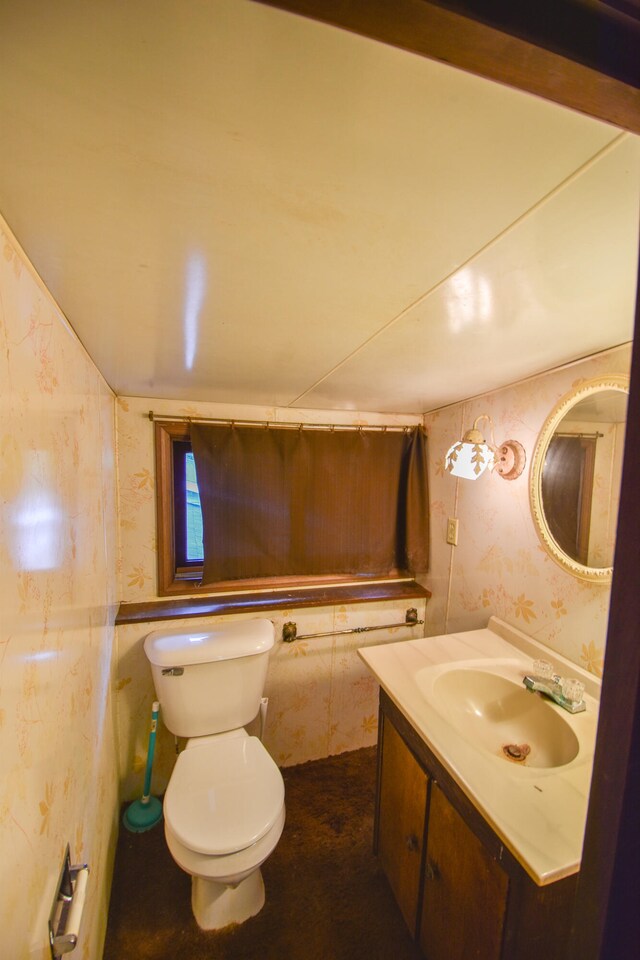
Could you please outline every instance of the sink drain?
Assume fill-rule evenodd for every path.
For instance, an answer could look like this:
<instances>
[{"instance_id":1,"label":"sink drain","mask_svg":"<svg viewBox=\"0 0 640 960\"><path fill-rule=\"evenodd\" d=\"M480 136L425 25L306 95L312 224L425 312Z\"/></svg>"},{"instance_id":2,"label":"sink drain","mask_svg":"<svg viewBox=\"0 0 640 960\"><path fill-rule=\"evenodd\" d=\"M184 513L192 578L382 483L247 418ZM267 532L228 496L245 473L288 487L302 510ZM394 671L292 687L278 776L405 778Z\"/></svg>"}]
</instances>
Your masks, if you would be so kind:
<instances>
[{"instance_id":1,"label":"sink drain","mask_svg":"<svg viewBox=\"0 0 640 960\"><path fill-rule=\"evenodd\" d=\"M517 762L523 762L529 754L531 750L530 745L526 744L508 744L503 746L502 749L503 753L507 759Z\"/></svg>"}]
</instances>

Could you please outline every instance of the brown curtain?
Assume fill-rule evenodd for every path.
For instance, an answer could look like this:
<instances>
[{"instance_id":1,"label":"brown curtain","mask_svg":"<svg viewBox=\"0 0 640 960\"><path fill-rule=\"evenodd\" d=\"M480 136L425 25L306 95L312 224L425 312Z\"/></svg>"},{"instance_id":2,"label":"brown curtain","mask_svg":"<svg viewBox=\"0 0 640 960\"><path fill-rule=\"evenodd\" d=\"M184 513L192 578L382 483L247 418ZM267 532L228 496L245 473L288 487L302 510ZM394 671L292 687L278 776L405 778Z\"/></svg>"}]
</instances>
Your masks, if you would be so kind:
<instances>
[{"instance_id":1,"label":"brown curtain","mask_svg":"<svg viewBox=\"0 0 640 960\"><path fill-rule=\"evenodd\" d=\"M342 574L371 576L426 571L428 556L428 511L426 439L422 428L406 431L326 430L203 424L191 424L191 437L202 507L204 534L203 583L252 578Z\"/></svg>"}]
</instances>

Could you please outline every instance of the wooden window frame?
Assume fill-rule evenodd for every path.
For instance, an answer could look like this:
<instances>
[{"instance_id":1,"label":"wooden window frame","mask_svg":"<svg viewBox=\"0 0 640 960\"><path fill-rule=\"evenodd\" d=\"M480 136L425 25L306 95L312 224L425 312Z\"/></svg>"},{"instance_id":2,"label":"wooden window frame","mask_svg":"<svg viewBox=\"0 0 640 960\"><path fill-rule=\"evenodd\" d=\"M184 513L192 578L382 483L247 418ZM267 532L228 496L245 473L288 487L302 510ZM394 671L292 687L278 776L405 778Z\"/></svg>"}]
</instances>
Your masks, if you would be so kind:
<instances>
[{"instance_id":1,"label":"wooden window frame","mask_svg":"<svg viewBox=\"0 0 640 960\"><path fill-rule=\"evenodd\" d=\"M203 586L199 581L203 568L194 566L177 569L176 560L174 466L173 441L190 442L190 425L188 421L178 420L159 420L154 422L155 442L157 575L157 594L161 597L169 597L177 595L206 595L244 591L257 593L269 590L283 590L292 591L299 587L303 590L323 586L340 588L347 584L362 584L355 589L367 591L371 583L387 582L392 585L402 582L412 585L410 596L414 596L417 585L409 575L405 574L358 577L351 575L280 577L227 581L223 581ZM336 602L345 602L342 591L336 591ZM427 595L428 591L421 587L419 596ZM327 602L327 591L322 591L320 595Z\"/></svg>"},{"instance_id":2,"label":"wooden window frame","mask_svg":"<svg viewBox=\"0 0 640 960\"><path fill-rule=\"evenodd\" d=\"M155 441L156 504L156 524L158 595L165 596L180 593L196 592L201 568L177 569L176 558L175 520L174 507L175 499L173 441L190 442L189 424L181 421L164 421L154 423Z\"/></svg>"}]
</instances>

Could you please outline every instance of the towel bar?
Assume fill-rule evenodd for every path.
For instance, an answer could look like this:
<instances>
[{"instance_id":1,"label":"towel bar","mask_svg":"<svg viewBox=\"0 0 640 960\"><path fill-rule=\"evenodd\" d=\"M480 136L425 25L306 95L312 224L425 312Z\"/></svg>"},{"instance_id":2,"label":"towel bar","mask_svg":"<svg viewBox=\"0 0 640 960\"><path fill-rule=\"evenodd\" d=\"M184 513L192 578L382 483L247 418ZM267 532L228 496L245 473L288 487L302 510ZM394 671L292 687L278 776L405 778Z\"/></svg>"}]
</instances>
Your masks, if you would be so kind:
<instances>
[{"instance_id":1,"label":"towel bar","mask_svg":"<svg viewBox=\"0 0 640 960\"><path fill-rule=\"evenodd\" d=\"M283 642L290 643L296 640L304 640L314 638L346 634L361 633L378 630L389 629L400 627L411 627L424 624L424 620L418 619L417 608L411 608L406 611L405 622L389 624L359 627L297 636L297 626L295 622L288 622L283 625L282 638Z\"/></svg>"}]
</instances>

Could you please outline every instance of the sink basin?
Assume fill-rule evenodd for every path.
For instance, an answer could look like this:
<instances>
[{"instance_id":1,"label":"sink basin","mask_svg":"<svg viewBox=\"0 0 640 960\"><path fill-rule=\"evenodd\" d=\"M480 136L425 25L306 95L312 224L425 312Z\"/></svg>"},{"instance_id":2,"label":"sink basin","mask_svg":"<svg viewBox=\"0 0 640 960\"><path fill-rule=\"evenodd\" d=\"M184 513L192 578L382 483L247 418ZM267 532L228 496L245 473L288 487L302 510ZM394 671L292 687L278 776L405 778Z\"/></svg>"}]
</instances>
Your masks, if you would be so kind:
<instances>
[{"instance_id":1,"label":"sink basin","mask_svg":"<svg viewBox=\"0 0 640 960\"><path fill-rule=\"evenodd\" d=\"M519 766L546 768L562 766L572 761L578 754L579 742L569 722L547 701L504 676L484 670L465 668L447 670L435 679L432 690L433 706L462 734L471 742Z\"/></svg>"}]
</instances>

